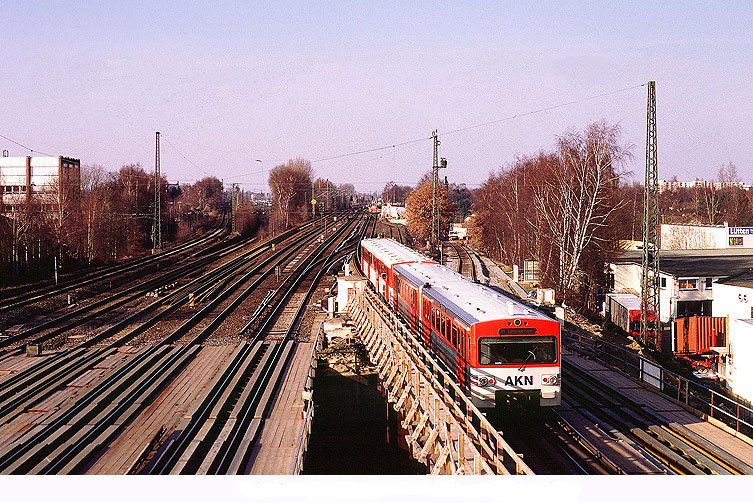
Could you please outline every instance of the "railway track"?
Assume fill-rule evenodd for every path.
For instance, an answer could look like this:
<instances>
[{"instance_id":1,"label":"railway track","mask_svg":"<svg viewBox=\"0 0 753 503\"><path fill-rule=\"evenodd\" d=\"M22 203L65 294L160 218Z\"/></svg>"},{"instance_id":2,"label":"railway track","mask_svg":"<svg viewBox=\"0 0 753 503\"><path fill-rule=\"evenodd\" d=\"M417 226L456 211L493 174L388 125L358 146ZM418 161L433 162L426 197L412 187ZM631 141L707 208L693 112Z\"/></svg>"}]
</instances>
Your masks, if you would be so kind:
<instances>
[{"instance_id":1,"label":"railway track","mask_svg":"<svg viewBox=\"0 0 753 503\"><path fill-rule=\"evenodd\" d=\"M454 251L451 255L455 257L456 263L456 271L475 281L477 279L475 263L470 253L464 245L451 241L444 243L448 250Z\"/></svg>"},{"instance_id":2,"label":"railway track","mask_svg":"<svg viewBox=\"0 0 753 503\"><path fill-rule=\"evenodd\" d=\"M586 416L591 423L595 424L608 435L621 441L646 459L641 463L648 473L698 474L753 474L753 468L717 447L680 424L669 423L646 405L636 403L573 365L563 362L563 397L567 404Z\"/></svg>"},{"instance_id":3,"label":"railway track","mask_svg":"<svg viewBox=\"0 0 753 503\"><path fill-rule=\"evenodd\" d=\"M409 237L406 227L401 224L397 224L381 220L375 217L373 228L368 237L380 237L391 238L403 244L408 245Z\"/></svg>"},{"instance_id":4,"label":"railway track","mask_svg":"<svg viewBox=\"0 0 753 503\"><path fill-rule=\"evenodd\" d=\"M322 258L324 251L333 245L339 234L335 234L312 254L307 263L302 263L290 278L290 284L283 284L279 289L281 297L274 296L270 311L259 318L261 324L252 328L253 338L237 354L231 364L186 426L144 469L144 473L161 474L225 474L250 473L251 452L263 422L264 412L268 407L275 387L292 351L304 308L325 268L333 262L332 258L323 261L323 265L313 279L306 280ZM293 302L294 315L283 322L282 327L275 323L289 306ZM293 292L300 287L306 288L306 293L294 300Z\"/></svg>"},{"instance_id":5,"label":"railway track","mask_svg":"<svg viewBox=\"0 0 753 503\"><path fill-rule=\"evenodd\" d=\"M42 400L65 382L74 380L90 368L100 363L119 348L125 345L185 304L193 291L199 290L215 283L240 266L245 261L252 260L269 249L271 244L267 243L252 250L209 272L194 280L167 296L134 313L91 338L78 344L73 348L59 353L3 382L0 391L0 421L8 421L35 403ZM115 339L103 348L98 348L94 351L86 351L102 342ZM149 319L142 319L138 325L130 330L126 330L130 325L149 314ZM55 330L65 330L66 326ZM166 305L166 309L158 310Z\"/></svg>"},{"instance_id":6,"label":"railway track","mask_svg":"<svg viewBox=\"0 0 753 503\"><path fill-rule=\"evenodd\" d=\"M192 251L201 250L203 246L207 245L218 239L226 230L224 215L223 220L217 228L203 236L196 237L170 249L153 255L135 258L114 264L97 267L93 269L69 274L67 278L55 285L51 280L40 283L7 289L0 293L0 312L5 312L20 308L59 295L107 281L108 282L130 273L136 273L147 267L160 265Z\"/></svg>"},{"instance_id":7,"label":"railway track","mask_svg":"<svg viewBox=\"0 0 753 503\"><path fill-rule=\"evenodd\" d=\"M7 473L82 473L102 454L102 450L114 440L125 425L131 422L147 404L179 374L195 357L202 342L268 277L319 232L314 229L298 240L297 244L279 251L255 265L239 279L227 287L191 318L157 344L139 352L124 365L67 408L50 414L45 421L15 438L0 442L0 471ZM125 338L104 348L86 352L81 348L72 351L64 358L54 358L56 364L26 375L2 386L4 401L0 401L5 420L12 419L62 386L76 374L71 369L89 367L112 355L115 345L121 345ZM244 344L238 354L245 370L249 364L258 365L269 358L262 355L277 355L274 361L281 361L290 343L252 343ZM20 400L12 398L20 385L32 390ZM253 278L257 278L228 304L226 300ZM236 465L220 462L218 469L224 470ZM185 288L180 294L184 300L189 295ZM205 283L220 281L216 277L206 279ZM204 325L201 330L193 330L201 321ZM220 305L224 306L220 313L214 312ZM238 272L238 265L227 268ZM156 322L149 320L144 324L151 326Z\"/></svg>"},{"instance_id":8,"label":"railway track","mask_svg":"<svg viewBox=\"0 0 753 503\"><path fill-rule=\"evenodd\" d=\"M5 357L9 354L17 354L22 351L21 344L27 344L42 345L59 336L70 334L72 330L95 319L110 315L115 310L119 308L127 308L130 304L143 299L146 293L159 291L170 285L177 284L178 280L182 279L223 258L237 252L249 244L246 242L240 242L203 256L145 281L108 295L101 299L41 323L0 341L0 348L15 348L0 354L0 358ZM175 299L175 295L171 294L157 304L152 304L150 308L171 302ZM241 259L235 258L228 263L236 263ZM181 287L177 292L183 292Z\"/></svg>"},{"instance_id":9,"label":"railway track","mask_svg":"<svg viewBox=\"0 0 753 503\"><path fill-rule=\"evenodd\" d=\"M592 475L617 474L621 472L618 467L571 426L554 410L533 411L515 410L501 416L496 416L495 424L503 431L505 438L516 451L521 454L530 468L538 475Z\"/></svg>"}]
</instances>

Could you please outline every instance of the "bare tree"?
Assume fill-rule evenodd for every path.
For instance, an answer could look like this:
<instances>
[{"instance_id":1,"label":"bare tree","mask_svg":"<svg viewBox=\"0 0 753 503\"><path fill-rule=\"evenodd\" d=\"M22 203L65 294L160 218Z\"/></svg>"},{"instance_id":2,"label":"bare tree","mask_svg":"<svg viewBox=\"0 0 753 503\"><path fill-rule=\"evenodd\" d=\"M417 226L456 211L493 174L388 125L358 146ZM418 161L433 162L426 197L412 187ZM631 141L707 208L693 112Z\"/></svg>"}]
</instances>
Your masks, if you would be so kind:
<instances>
[{"instance_id":1,"label":"bare tree","mask_svg":"<svg viewBox=\"0 0 753 503\"><path fill-rule=\"evenodd\" d=\"M548 237L559 263L553 278L558 294L571 295L576 288L581 259L586 248L603 240L603 235L609 220L616 210L611 194L617 187L620 174L617 166L629 155L627 149L619 145L620 130L618 126L608 126L603 121L589 125L585 134L571 133L558 139L559 162L549 164L544 181L534 188L534 203L537 215L541 216Z\"/></svg>"},{"instance_id":2,"label":"bare tree","mask_svg":"<svg viewBox=\"0 0 753 503\"><path fill-rule=\"evenodd\" d=\"M712 184L706 184L703 186L694 189L698 209L698 213L702 216L704 223L711 225L717 224L721 219L721 204L720 193Z\"/></svg>"},{"instance_id":3,"label":"bare tree","mask_svg":"<svg viewBox=\"0 0 753 503\"><path fill-rule=\"evenodd\" d=\"M731 184L736 182L740 182L736 166L731 160L727 164L723 164L719 169L718 174L718 178L719 182L722 182L722 185Z\"/></svg>"},{"instance_id":4,"label":"bare tree","mask_svg":"<svg viewBox=\"0 0 753 503\"><path fill-rule=\"evenodd\" d=\"M270 171L269 178L269 184L273 194L273 218L284 223L285 228L289 227L291 220L291 213L306 215L308 200L311 193L313 172L310 161L298 158L283 165L279 165Z\"/></svg>"},{"instance_id":5,"label":"bare tree","mask_svg":"<svg viewBox=\"0 0 753 503\"><path fill-rule=\"evenodd\" d=\"M399 185L395 184L394 181L390 181L384 187L381 195L382 201L400 204L405 204L408 197L413 190L413 188L409 186Z\"/></svg>"}]
</instances>

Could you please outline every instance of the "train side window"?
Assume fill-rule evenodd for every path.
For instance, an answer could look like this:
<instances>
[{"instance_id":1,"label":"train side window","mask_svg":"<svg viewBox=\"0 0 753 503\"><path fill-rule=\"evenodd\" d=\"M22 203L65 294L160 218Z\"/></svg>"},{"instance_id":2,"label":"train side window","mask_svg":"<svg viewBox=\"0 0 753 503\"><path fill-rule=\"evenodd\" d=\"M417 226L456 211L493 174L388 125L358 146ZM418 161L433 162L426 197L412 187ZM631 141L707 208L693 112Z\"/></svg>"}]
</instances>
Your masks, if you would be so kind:
<instances>
[{"instance_id":1,"label":"train side window","mask_svg":"<svg viewBox=\"0 0 753 503\"><path fill-rule=\"evenodd\" d=\"M454 323L452 323L451 326L451 333L452 345L457 348L458 344L457 339L457 329Z\"/></svg>"}]
</instances>

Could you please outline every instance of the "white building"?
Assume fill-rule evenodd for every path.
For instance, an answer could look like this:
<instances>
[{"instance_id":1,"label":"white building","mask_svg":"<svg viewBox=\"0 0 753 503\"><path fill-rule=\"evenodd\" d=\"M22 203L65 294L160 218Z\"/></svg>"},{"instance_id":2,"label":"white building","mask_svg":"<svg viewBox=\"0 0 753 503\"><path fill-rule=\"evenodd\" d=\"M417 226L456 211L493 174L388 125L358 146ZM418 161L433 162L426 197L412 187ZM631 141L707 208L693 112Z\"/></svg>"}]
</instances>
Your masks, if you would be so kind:
<instances>
[{"instance_id":1,"label":"white building","mask_svg":"<svg viewBox=\"0 0 753 503\"><path fill-rule=\"evenodd\" d=\"M730 322L735 319L744 319L753 318L753 272L746 271L741 273L718 281L714 286L716 289L712 308L715 312L714 316L725 316L729 317Z\"/></svg>"},{"instance_id":2,"label":"white building","mask_svg":"<svg viewBox=\"0 0 753 503\"><path fill-rule=\"evenodd\" d=\"M753 248L753 227L729 227L726 223L722 226L673 224L661 224L661 250L692 250Z\"/></svg>"},{"instance_id":3,"label":"white building","mask_svg":"<svg viewBox=\"0 0 753 503\"><path fill-rule=\"evenodd\" d=\"M753 402L753 269L722 280L715 284L715 297L713 303L714 316L728 316L729 326L728 346L724 352L728 353L725 366L721 366L728 388L738 395Z\"/></svg>"},{"instance_id":4,"label":"white building","mask_svg":"<svg viewBox=\"0 0 753 503\"><path fill-rule=\"evenodd\" d=\"M728 187L736 187L744 190L748 190L752 187L741 182L708 181L701 179L696 179L692 181L672 181L658 180L659 192L662 192L668 190L676 190L682 188L688 189L699 188L710 188L714 190L719 190Z\"/></svg>"},{"instance_id":5,"label":"white building","mask_svg":"<svg viewBox=\"0 0 753 503\"><path fill-rule=\"evenodd\" d=\"M80 160L64 157L14 157L2 156L0 160L0 206L6 214L11 213L21 205L35 198L39 198L43 204L61 203L68 202L77 203L80 193Z\"/></svg>"},{"instance_id":6,"label":"white building","mask_svg":"<svg viewBox=\"0 0 753 503\"><path fill-rule=\"evenodd\" d=\"M406 209L404 206L394 205L390 203L387 203L382 206L380 215L382 218L400 220L405 218Z\"/></svg>"}]
</instances>

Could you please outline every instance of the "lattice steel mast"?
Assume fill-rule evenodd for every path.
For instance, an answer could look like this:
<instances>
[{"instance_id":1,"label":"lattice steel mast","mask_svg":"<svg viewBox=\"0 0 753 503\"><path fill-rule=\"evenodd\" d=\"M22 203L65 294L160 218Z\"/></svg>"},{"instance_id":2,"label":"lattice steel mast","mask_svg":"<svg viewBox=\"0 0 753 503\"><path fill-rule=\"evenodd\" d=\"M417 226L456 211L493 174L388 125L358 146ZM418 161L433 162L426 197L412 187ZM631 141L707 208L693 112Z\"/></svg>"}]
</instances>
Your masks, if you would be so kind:
<instances>
[{"instance_id":1,"label":"lattice steel mast","mask_svg":"<svg viewBox=\"0 0 753 503\"><path fill-rule=\"evenodd\" d=\"M155 170L154 194L155 192L154 209L153 244L153 251L155 252L162 249L161 238L161 219L160 215L161 199L161 195L160 152L160 132L156 132Z\"/></svg>"},{"instance_id":2,"label":"lattice steel mast","mask_svg":"<svg viewBox=\"0 0 753 503\"><path fill-rule=\"evenodd\" d=\"M432 133L432 137L434 141L432 175L432 210L431 241L439 250L441 255L441 222L439 204L439 193L440 189L439 172L439 168L447 168L447 163L445 158L438 159L438 147L440 144L437 133L439 132L435 129Z\"/></svg>"},{"instance_id":3,"label":"lattice steel mast","mask_svg":"<svg viewBox=\"0 0 753 503\"><path fill-rule=\"evenodd\" d=\"M644 345L659 350L661 329L659 298L660 287L659 264L659 215L658 192L657 139L655 82L650 80L648 87L646 153L646 165L644 195L643 249L641 303L641 341ZM654 314L655 320L654 324L649 324L650 313Z\"/></svg>"},{"instance_id":4,"label":"lattice steel mast","mask_svg":"<svg viewBox=\"0 0 753 503\"><path fill-rule=\"evenodd\" d=\"M234 183L232 184L231 209L231 230L232 234L237 232L236 225L236 213L238 209L238 184Z\"/></svg>"}]
</instances>

